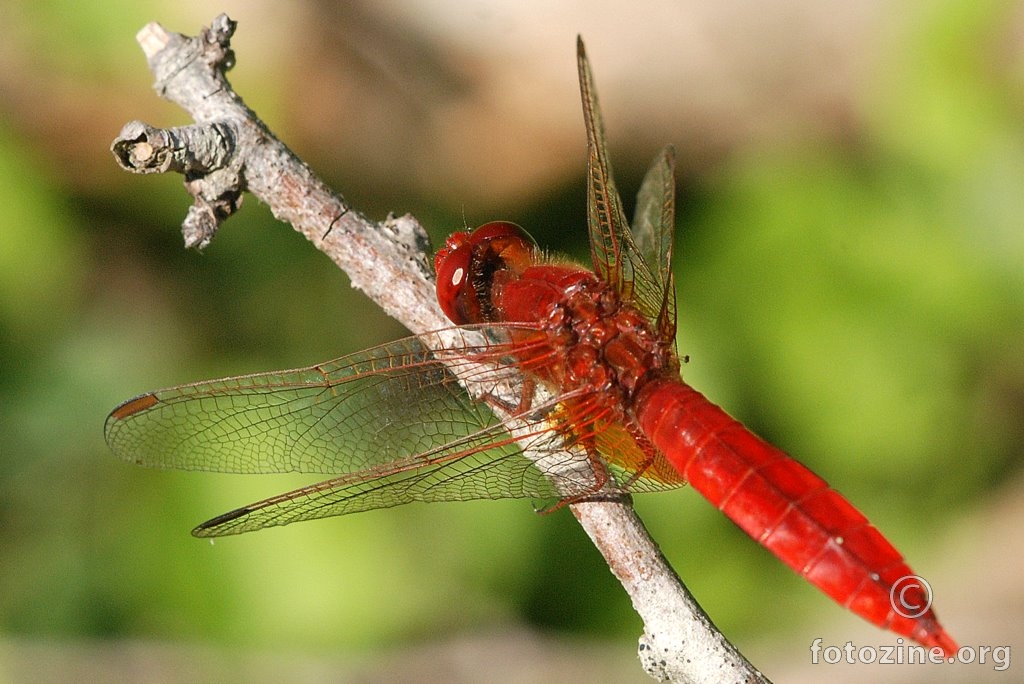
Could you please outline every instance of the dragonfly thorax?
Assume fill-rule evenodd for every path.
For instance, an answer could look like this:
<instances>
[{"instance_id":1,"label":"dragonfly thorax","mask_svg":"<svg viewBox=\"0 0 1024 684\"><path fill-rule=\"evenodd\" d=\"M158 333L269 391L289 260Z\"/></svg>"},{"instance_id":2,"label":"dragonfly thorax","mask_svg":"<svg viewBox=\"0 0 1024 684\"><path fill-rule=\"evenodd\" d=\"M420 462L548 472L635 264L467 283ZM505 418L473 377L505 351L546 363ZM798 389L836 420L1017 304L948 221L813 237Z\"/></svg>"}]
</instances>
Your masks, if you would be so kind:
<instances>
[{"instance_id":1,"label":"dragonfly thorax","mask_svg":"<svg viewBox=\"0 0 1024 684\"><path fill-rule=\"evenodd\" d=\"M534 358L546 357L543 364L524 363L527 368L536 367L536 374L560 391L584 390L603 393L627 404L645 382L653 377L678 373L679 366L671 346L662 341L646 318L593 273L573 265L542 264L529 267L515 279L499 279L491 293L494 310L505 323L528 323L535 327L519 333L532 346L520 345Z\"/></svg>"}]
</instances>

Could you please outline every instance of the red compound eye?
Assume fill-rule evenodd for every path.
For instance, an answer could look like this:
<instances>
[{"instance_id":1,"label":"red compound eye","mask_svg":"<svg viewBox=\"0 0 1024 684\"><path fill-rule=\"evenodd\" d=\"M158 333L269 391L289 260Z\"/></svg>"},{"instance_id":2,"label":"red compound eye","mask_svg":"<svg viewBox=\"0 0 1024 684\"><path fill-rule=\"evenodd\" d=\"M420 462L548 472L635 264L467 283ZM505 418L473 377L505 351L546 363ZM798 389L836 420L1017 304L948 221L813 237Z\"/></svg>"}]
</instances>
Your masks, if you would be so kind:
<instances>
[{"instance_id":1,"label":"red compound eye","mask_svg":"<svg viewBox=\"0 0 1024 684\"><path fill-rule=\"evenodd\" d=\"M534 246L532 239L520 226L509 222L499 221L482 225L471 233L458 232L451 235L435 257L438 302L444 312L452 322L458 325L481 322L485 322L487 318L483 312L489 308L488 302L483 301L488 295L489 284L494 272L499 269L521 269L528 265Z\"/></svg>"},{"instance_id":2,"label":"red compound eye","mask_svg":"<svg viewBox=\"0 0 1024 684\"><path fill-rule=\"evenodd\" d=\"M435 259L435 268L437 275L437 299L445 314L453 323L460 325L468 323L464 318L463 306L460 304L468 294L472 296L472 288L469 284L469 268L472 260L473 246L470 240L470 234L465 232L456 232L448 238L445 246L437 252Z\"/></svg>"}]
</instances>

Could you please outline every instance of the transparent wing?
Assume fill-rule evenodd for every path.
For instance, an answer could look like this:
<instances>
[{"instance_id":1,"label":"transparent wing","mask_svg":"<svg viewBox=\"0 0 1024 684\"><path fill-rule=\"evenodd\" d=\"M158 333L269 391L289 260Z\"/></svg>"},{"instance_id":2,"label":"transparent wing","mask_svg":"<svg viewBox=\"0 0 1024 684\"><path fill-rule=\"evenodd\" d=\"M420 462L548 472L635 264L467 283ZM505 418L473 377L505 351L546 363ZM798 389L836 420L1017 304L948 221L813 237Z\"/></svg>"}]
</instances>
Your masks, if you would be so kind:
<instances>
[{"instance_id":1,"label":"transparent wing","mask_svg":"<svg viewBox=\"0 0 1024 684\"><path fill-rule=\"evenodd\" d=\"M643 295L642 299L650 299L651 305L660 300L655 321L656 326L663 339L674 340L676 329L675 291L672 267L672 258L675 223L674 215L675 199L675 152L671 145L665 148L654 161L646 174L638 194L632 227L633 239L643 261L653 269L649 272L653 277L653 282L644 281L644 287L649 287L651 291ZM638 282L637 289L642 289Z\"/></svg>"},{"instance_id":2,"label":"transparent wing","mask_svg":"<svg viewBox=\"0 0 1024 684\"><path fill-rule=\"evenodd\" d=\"M588 140L588 222L592 260L596 272L625 296L631 296L633 277L631 262L623 259L623 235L627 234L628 228L620 197L615 185L605 141L603 124L592 74L586 55L582 38L578 38L577 56L582 104Z\"/></svg>"},{"instance_id":3,"label":"transparent wing","mask_svg":"<svg viewBox=\"0 0 1024 684\"><path fill-rule=\"evenodd\" d=\"M514 437L485 403L472 400L449 368L480 374L515 368L509 345L489 343L443 350L444 363L417 338L407 338L314 366L190 384L148 393L123 403L108 415L105 431L108 444L121 459L145 466L239 473L303 472L333 475L330 479L232 511L195 528L196 536L213 536L413 502L516 497L551 500L593 492L597 463L581 448L564 450L566 437L572 440L574 422L589 422L582 409L568 416L557 397L531 407L517 419ZM523 455L521 442L527 441L534 461Z\"/></svg>"},{"instance_id":4,"label":"transparent wing","mask_svg":"<svg viewBox=\"0 0 1024 684\"><path fill-rule=\"evenodd\" d=\"M415 501L430 502L490 498L525 497L554 502L563 497L557 482L569 491L586 491L593 479L591 465L584 457L563 453L562 458L574 461L559 471L563 479L557 481L553 475L544 473L522 453L519 443L500 425L490 425L462 438L457 438L431 450L391 461L373 468L347 474L247 505L203 523L192 531L195 536L208 537L242 533L268 527L398 505ZM554 450L556 433L544 430L526 437L528 447L542 453ZM579 481L571 485L564 480L567 472L580 473Z\"/></svg>"},{"instance_id":5,"label":"transparent wing","mask_svg":"<svg viewBox=\"0 0 1024 684\"><path fill-rule=\"evenodd\" d=\"M415 338L407 338L311 367L285 371L262 373L184 385L142 395L119 406L108 417L104 431L111 449L123 459L147 466L240 473L304 472L336 475L379 467L406 456L430 450L440 440L465 439L497 424L487 407L471 401L449 371Z\"/></svg>"},{"instance_id":6,"label":"transparent wing","mask_svg":"<svg viewBox=\"0 0 1024 684\"><path fill-rule=\"evenodd\" d=\"M588 221L592 259L595 271L627 301L631 302L663 332L671 328L674 341L674 321L668 325L674 306L673 295L667 293L666 286L671 284L671 276L657 275L668 258L661 253L667 244L670 255L672 235L671 206L667 226L664 220L665 201L674 202L674 181L671 177L674 167L674 157L666 151L647 174L640 200L659 204L659 215L655 217L645 209L644 214L654 221L642 238L643 248L636 242L625 217L621 199L614 181L593 77L581 37L576 44L582 103L588 139ZM666 182L673 185L670 196L665 194Z\"/></svg>"}]
</instances>

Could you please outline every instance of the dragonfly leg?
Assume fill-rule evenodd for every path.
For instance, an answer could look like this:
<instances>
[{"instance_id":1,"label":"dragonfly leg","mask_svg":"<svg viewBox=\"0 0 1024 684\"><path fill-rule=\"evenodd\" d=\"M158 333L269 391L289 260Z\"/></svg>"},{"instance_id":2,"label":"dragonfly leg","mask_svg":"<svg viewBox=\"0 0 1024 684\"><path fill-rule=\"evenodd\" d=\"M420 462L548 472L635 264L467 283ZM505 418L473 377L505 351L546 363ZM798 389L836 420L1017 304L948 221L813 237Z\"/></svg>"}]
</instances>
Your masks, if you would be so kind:
<instances>
[{"instance_id":1,"label":"dragonfly leg","mask_svg":"<svg viewBox=\"0 0 1024 684\"><path fill-rule=\"evenodd\" d=\"M519 403L516 409L517 415L527 414L532 406L534 394L537 388L535 379L531 376L525 375L523 381L522 391Z\"/></svg>"},{"instance_id":2,"label":"dragonfly leg","mask_svg":"<svg viewBox=\"0 0 1024 684\"><path fill-rule=\"evenodd\" d=\"M532 407L534 395L537 387L535 379L529 376L524 376L522 383L522 390L518 402L514 404L488 391L480 395L479 399L486 404L497 409L502 413L512 416L525 417Z\"/></svg>"},{"instance_id":3,"label":"dragonfly leg","mask_svg":"<svg viewBox=\"0 0 1024 684\"><path fill-rule=\"evenodd\" d=\"M548 506L534 509L535 513L542 515L547 515L557 511L566 506L581 503L599 503L603 502L628 503L632 501L632 497L630 493L626 491L602 491L598 490L591 493L578 494L559 500Z\"/></svg>"},{"instance_id":4,"label":"dragonfly leg","mask_svg":"<svg viewBox=\"0 0 1024 684\"><path fill-rule=\"evenodd\" d=\"M542 514L551 513L567 505L585 502L605 502L609 501L624 502L631 500L628 492L617 486L611 489L606 486L614 480L609 473L606 466L597 449L592 438L585 437L578 440L585 450L594 478L587 491L576 494L566 496L551 506L537 511Z\"/></svg>"}]
</instances>

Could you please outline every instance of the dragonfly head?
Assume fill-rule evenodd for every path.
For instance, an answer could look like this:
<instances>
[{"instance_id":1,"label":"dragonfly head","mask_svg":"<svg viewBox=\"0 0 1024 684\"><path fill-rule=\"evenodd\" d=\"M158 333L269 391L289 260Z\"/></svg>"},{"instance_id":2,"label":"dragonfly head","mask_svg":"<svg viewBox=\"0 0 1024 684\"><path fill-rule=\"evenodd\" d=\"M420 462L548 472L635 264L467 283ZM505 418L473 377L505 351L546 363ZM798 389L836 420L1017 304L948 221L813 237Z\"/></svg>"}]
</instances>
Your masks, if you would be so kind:
<instances>
[{"instance_id":1,"label":"dragonfly head","mask_svg":"<svg viewBox=\"0 0 1024 684\"><path fill-rule=\"evenodd\" d=\"M490 294L495 275L500 272L511 272L516 276L532 263L536 245L531 236L519 226L510 222L498 221L484 224L472 232L457 232L451 235L435 257L438 301L443 311L454 324L461 325L493 321L490 314L493 310Z\"/></svg>"}]
</instances>

